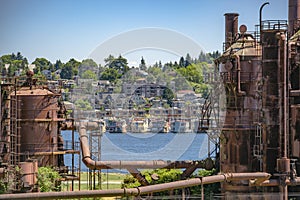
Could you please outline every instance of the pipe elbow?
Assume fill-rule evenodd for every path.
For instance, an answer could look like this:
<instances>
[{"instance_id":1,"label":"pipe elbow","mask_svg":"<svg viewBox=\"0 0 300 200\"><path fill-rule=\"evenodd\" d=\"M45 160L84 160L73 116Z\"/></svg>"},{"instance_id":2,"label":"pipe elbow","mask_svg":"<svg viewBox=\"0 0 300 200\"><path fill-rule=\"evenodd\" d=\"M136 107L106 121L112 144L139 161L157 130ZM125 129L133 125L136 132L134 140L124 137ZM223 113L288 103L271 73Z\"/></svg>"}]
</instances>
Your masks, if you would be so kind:
<instances>
[{"instance_id":1,"label":"pipe elbow","mask_svg":"<svg viewBox=\"0 0 300 200\"><path fill-rule=\"evenodd\" d=\"M88 156L86 158L85 156L82 160L85 165L90 169L92 169L96 168L96 162L93 160Z\"/></svg>"}]
</instances>

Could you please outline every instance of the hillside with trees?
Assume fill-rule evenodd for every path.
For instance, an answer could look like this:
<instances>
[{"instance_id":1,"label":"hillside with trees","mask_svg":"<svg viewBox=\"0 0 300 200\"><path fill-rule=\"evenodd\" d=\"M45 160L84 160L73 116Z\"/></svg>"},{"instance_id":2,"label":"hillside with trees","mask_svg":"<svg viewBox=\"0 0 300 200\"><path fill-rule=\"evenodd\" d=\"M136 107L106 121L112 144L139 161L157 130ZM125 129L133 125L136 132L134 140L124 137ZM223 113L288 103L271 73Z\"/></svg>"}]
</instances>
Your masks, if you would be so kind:
<instances>
[{"instance_id":1,"label":"hillside with trees","mask_svg":"<svg viewBox=\"0 0 300 200\"><path fill-rule=\"evenodd\" d=\"M127 74L130 69L127 59L120 55L116 57L112 55L108 55L108 57L104 59L105 65L103 66L99 65L91 59L85 59L81 61L71 58L68 62L64 63L57 59L55 63L51 63L47 58L36 58L31 64L31 66L35 66L34 71L35 75L43 76L45 71L51 73L51 80L64 79L74 79L75 76L83 79L106 80L113 84L117 84L121 78L126 77L136 79L140 78L136 73L134 78ZM158 83L162 80L169 82L174 80L177 84L178 89L185 89L184 84L189 84L196 93L207 94L208 86L204 81L203 75L212 71L213 60L221 54L217 51L216 52L208 53L201 52L197 58L193 58L188 54L184 57L182 56L178 61L165 63L158 61L154 64L148 67L145 60L142 56L140 64L135 68L152 75L146 78L148 82L154 82ZM15 76L24 75L29 68L30 65L27 59L19 52L6 55L0 56L0 69L2 76L6 76L10 77ZM171 72L179 74L181 76L176 78L171 78L170 74Z\"/></svg>"}]
</instances>

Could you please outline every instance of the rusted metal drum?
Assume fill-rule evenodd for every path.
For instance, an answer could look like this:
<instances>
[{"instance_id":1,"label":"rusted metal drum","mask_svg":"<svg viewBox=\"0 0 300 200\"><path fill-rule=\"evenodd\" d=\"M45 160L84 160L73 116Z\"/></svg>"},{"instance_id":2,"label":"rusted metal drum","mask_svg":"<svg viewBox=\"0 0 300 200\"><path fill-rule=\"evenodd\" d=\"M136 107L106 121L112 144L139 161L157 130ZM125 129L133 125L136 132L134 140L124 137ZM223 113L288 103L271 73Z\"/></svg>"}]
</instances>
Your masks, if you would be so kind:
<instances>
[{"instance_id":1,"label":"rusted metal drum","mask_svg":"<svg viewBox=\"0 0 300 200\"><path fill-rule=\"evenodd\" d=\"M20 172L21 176L21 180L23 184L24 187L31 187L36 184L37 184L37 180L38 166L38 162L35 160L28 162L20 162L19 165L21 171Z\"/></svg>"}]
</instances>

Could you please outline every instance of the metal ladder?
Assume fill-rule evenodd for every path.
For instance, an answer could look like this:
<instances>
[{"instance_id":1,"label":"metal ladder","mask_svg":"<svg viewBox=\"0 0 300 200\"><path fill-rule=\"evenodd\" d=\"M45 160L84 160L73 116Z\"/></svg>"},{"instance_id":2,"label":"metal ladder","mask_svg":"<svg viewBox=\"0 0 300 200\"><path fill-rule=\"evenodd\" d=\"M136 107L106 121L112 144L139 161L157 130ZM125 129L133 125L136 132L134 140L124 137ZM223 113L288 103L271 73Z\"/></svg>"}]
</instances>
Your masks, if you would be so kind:
<instances>
[{"instance_id":1,"label":"metal ladder","mask_svg":"<svg viewBox=\"0 0 300 200\"><path fill-rule=\"evenodd\" d=\"M262 161L263 153L262 155L263 150L262 137L262 129L261 124L257 124L256 126L254 142L253 151L253 156L257 158L259 160L260 166L260 172L262 169Z\"/></svg>"},{"instance_id":2,"label":"metal ladder","mask_svg":"<svg viewBox=\"0 0 300 200\"><path fill-rule=\"evenodd\" d=\"M90 152L93 159L97 160L101 160L101 140L102 134L99 129L95 131L91 131L89 134L89 144L91 152ZM94 170L89 170L89 186L90 190L95 190L97 184L98 188L101 188L101 170L98 170L97 172Z\"/></svg>"}]
</instances>

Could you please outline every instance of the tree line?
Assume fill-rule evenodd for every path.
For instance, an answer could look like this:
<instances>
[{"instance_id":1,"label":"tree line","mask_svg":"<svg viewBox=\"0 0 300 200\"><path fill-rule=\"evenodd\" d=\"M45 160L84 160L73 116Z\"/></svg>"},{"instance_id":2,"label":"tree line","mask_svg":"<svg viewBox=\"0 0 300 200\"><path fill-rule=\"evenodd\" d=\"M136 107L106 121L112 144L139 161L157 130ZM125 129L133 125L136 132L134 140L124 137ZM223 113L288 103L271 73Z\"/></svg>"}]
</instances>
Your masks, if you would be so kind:
<instances>
[{"instance_id":1,"label":"tree line","mask_svg":"<svg viewBox=\"0 0 300 200\"><path fill-rule=\"evenodd\" d=\"M19 51L17 54L11 53L13 54L2 55L0 58L0 71L3 76L11 77L16 75L16 72L19 72L19 75L25 75L31 65L35 65L34 71L35 75L43 76L43 71L47 70L51 72L53 80L62 79L72 79L77 76L84 79L107 80L113 83L117 83L119 79L127 73L133 67L128 65L128 60L120 55L116 57L111 55L104 59L104 66L97 64L93 59L85 59L80 62L72 58L64 64L61 60L56 60L56 62L52 63L45 58L36 58L30 65L26 57L24 57ZM216 51L211 53L207 53L201 52L197 58L193 58L188 54L184 57L182 56L178 61L165 63L163 64L159 61L152 65L147 67L145 59L142 57L138 68L151 74L158 79L168 79L168 77L163 77L164 72L169 69L172 69L184 77L192 84L196 92L200 92L204 89L205 85L203 85L203 73L209 70L209 66L213 61L216 58L220 56L220 52ZM180 84L180 79L176 81Z\"/></svg>"}]
</instances>

